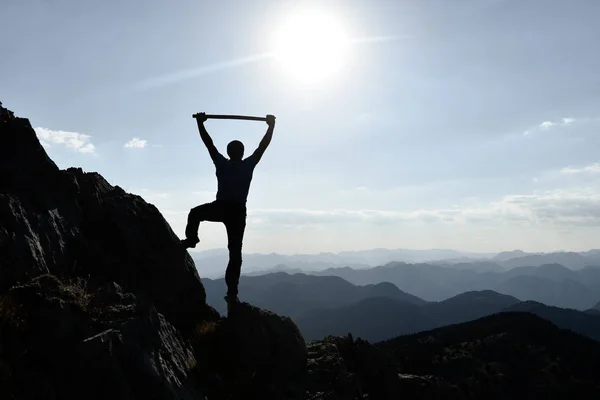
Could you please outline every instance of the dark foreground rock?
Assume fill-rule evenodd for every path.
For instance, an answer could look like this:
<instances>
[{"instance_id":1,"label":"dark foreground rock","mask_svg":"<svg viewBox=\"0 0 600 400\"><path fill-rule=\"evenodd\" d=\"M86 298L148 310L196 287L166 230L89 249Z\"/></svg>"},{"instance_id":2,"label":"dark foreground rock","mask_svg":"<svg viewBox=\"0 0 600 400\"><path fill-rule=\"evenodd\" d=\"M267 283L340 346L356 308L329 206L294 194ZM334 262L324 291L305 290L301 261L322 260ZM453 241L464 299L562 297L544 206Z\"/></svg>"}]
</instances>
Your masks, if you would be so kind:
<instances>
[{"instance_id":1,"label":"dark foreground rock","mask_svg":"<svg viewBox=\"0 0 600 400\"><path fill-rule=\"evenodd\" d=\"M98 307L107 298L103 290L88 295L81 283L64 283L49 275L43 275L26 285L13 287L0 300L0 399L135 399L204 399L191 374L197 363L191 348L176 329L152 306L140 305L130 294L125 302L114 303L109 307Z\"/></svg>"},{"instance_id":2,"label":"dark foreground rock","mask_svg":"<svg viewBox=\"0 0 600 400\"><path fill-rule=\"evenodd\" d=\"M305 390L307 353L306 345L297 327L290 319L252 306L246 303L240 303L227 318L199 326L193 343L196 354L203 354L205 358L199 359L198 374L209 399L214 399L303 399Z\"/></svg>"},{"instance_id":3,"label":"dark foreground rock","mask_svg":"<svg viewBox=\"0 0 600 400\"><path fill-rule=\"evenodd\" d=\"M317 341L309 343L309 359L308 363L309 383L306 399L312 400L398 399L402 398L417 399L440 398L448 399L461 398L460 391L438 377L430 375L418 375L403 373L401 369L389 355L370 343L360 339L354 340L351 336L345 337L334 337L330 336L321 341Z\"/></svg>"}]
</instances>

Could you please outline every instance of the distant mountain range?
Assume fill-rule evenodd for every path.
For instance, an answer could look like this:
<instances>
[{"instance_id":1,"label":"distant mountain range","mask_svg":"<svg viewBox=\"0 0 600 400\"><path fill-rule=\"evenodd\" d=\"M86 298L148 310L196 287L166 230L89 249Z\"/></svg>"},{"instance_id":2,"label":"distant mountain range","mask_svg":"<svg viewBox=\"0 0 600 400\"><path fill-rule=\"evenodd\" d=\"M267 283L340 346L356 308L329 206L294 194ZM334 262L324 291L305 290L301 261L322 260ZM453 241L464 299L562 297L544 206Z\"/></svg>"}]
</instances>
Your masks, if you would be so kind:
<instances>
[{"instance_id":1,"label":"distant mountain range","mask_svg":"<svg viewBox=\"0 0 600 400\"><path fill-rule=\"evenodd\" d=\"M571 252L556 252L558 253L542 254L536 254L524 255L519 257L511 258L501 262L501 265L507 269L528 266L538 266L546 264L560 264L570 269L581 269L587 266L593 265L600 266L600 257L595 253L589 254L585 253L583 254Z\"/></svg>"},{"instance_id":2,"label":"distant mountain range","mask_svg":"<svg viewBox=\"0 0 600 400\"><path fill-rule=\"evenodd\" d=\"M336 335L346 335L351 332L354 336L375 342L388 339L396 336L418 332L446 325L468 321L499 312L511 306L520 303L518 299L496 293L492 291L466 293L442 302L428 303L420 306L403 302L399 300L380 297L366 299L354 304L341 307L317 310L307 313L295 321L306 339L310 340L321 339L329 334Z\"/></svg>"},{"instance_id":3,"label":"distant mountain range","mask_svg":"<svg viewBox=\"0 0 600 400\"><path fill-rule=\"evenodd\" d=\"M422 299L404 292L391 283L385 282L360 286L354 285L340 277L332 276L315 276L303 274L290 275L282 272L252 277L245 276L240 279L239 289L243 300L261 308L265 308L280 314L296 318L316 309L339 307L356 303L362 300L375 297L382 297L417 305L421 305L427 303ZM226 290L224 279L213 280L209 279L202 279L207 297L207 302L224 315L226 311L226 305L223 297Z\"/></svg>"},{"instance_id":4,"label":"distant mountain range","mask_svg":"<svg viewBox=\"0 0 600 400\"><path fill-rule=\"evenodd\" d=\"M289 274L280 272L253 277L243 276L240 282L240 299L280 314L290 316L296 323L307 340L321 339L328 335L344 335L351 334L372 341L378 341L404 334L408 334L472 320L504 311L528 311L549 320L558 326L600 340L600 314L591 309L585 312L548 306L538 302L527 301L522 303L519 298L489 290L466 292L438 302L427 302L420 298L405 292L388 282L363 286L355 285L337 276L314 276L303 274ZM222 313L226 312L223 299L225 284L223 279L215 280L203 279L208 303ZM544 267L523 270L544 275ZM525 278L540 279L525 275L508 278ZM561 271L553 267L550 271Z\"/></svg>"},{"instance_id":5,"label":"distant mountain range","mask_svg":"<svg viewBox=\"0 0 600 400\"><path fill-rule=\"evenodd\" d=\"M338 276L356 285L373 284L383 282L393 283L401 290L415 295L428 301L440 301L467 291L492 290L524 300L538 301L552 306L585 310L593 307L600 297L600 267L588 267L578 270L572 270L558 264L549 264L536 267L520 267L500 272L477 272L476 263L470 264L476 268L468 269L459 269L429 264L390 263L386 265L369 269L336 268L312 273L316 275L329 275Z\"/></svg>"},{"instance_id":6,"label":"distant mountain range","mask_svg":"<svg viewBox=\"0 0 600 400\"><path fill-rule=\"evenodd\" d=\"M462 269L476 269L483 268L487 271L499 271L521 266L537 266L545 264L557 263L572 269L580 269L586 266L600 266L600 250L594 250L578 252L529 253L519 250L497 253L473 253L448 250L373 249L369 250L331 253L283 255L275 253L267 254L244 254L244 262L243 273L248 274L266 273L273 268L319 272L329 268L336 268L349 266L355 269L368 268L387 264L391 262L422 263L427 263ZM202 276L210 278L218 278L223 276L228 257L227 249L219 249L190 253L197 263L202 266L200 272Z\"/></svg>"}]
</instances>

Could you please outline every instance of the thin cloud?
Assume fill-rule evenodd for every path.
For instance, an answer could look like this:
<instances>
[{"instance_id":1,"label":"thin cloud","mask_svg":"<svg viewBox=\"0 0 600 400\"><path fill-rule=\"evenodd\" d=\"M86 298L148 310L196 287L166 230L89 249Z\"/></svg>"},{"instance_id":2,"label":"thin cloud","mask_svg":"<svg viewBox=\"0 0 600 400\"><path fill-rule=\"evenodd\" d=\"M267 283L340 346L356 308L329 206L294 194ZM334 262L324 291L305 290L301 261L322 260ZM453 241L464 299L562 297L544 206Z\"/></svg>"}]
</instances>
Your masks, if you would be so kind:
<instances>
[{"instance_id":1,"label":"thin cloud","mask_svg":"<svg viewBox=\"0 0 600 400\"><path fill-rule=\"evenodd\" d=\"M95 147L90 140L92 136L76 132L57 131L41 127L36 127L34 130L42 145L47 148L56 145L61 145L67 148L80 153L94 153Z\"/></svg>"},{"instance_id":2,"label":"thin cloud","mask_svg":"<svg viewBox=\"0 0 600 400\"><path fill-rule=\"evenodd\" d=\"M560 127L562 126L566 126L580 120L573 118L569 117L565 117L557 121L553 121L549 120L541 122L540 124L527 130L522 133L526 136L542 131L546 131L552 128Z\"/></svg>"},{"instance_id":3,"label":"thin cloud","mask_svg":"<svg viewBox=\"0 0 600 400\"><path fill-rule=\"evenodd\" d=\"M258 54L206 65L197 68L180 71L148 79L136 85L133 89L144 90L164 86L198 77L204 75L220 71L258 62L268 58L272 57L272 53L261 53L263 54Z\"/></svg>"},{"instance_id":4,"label":"thin cloud","mask_svg":"<svg viewBox=\"0 0 600 400\"><path fill-rule=\"evenodd\" d=\"M461 208L401 211L379 210L349 210L345 209L323 210L293 209L260 209L251 211L249 215L265 224L272 224L284 226L322 225L351 223L385 225L409 222L453 224L480 224L485 223L494 225L510 223L518 226L545 225L568 226L578 227L585 226L600 226L600 193L583 190L577 191L557 191L526 195L510 195L478 208Z\"/></svg>"},{"instance_id":5,"label":"thin cloud","mask_svg":"<svg viewBox=\"0 0 600 400\"><path fill-rule=\"evenodd\" d=\"M562 169L560 173L567 174L578 174L585 173L596 174L600 174L600 163L596 163L581 167L567 167Z\"/></svg>"},{"instance_id":6,"label":"thin cloud","mask_svg":"<svg viewBox=\"0 0 600 400\"><path fill-rule=\"evenodd\" d=\"M564 191L556 191L539 194L525 195L518 195L508 196L504 198L500 205L509 210L517 210L530 216L533 222L542 224L546 224L581 227L582 226L600 226L600 193L588 190L580 189L582 190Z\"/></svg>"},{"instance_id":7,"label":"thin cloud","mask_svg":"<svg viewBox=\"0 0 600 400\"><path fill-rule=\"evenodd\" d=\"M146 140L142 140L137 137L134 137L134 138L124 144L124 147L127 148L145 148L147 144L147 142Z\"/></svg>"}]
</instances>

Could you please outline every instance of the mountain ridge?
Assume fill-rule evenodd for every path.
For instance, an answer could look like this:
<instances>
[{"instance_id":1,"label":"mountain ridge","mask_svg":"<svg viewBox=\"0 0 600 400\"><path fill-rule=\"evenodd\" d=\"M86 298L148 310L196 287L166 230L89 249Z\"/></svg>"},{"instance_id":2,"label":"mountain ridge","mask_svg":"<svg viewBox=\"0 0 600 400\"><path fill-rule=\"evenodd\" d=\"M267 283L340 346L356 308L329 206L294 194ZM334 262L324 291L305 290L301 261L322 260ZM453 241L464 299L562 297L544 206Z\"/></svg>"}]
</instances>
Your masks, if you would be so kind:
<instances>
[{"instance_id":1,"label":"mountain ridge","mask_svg":"<svg viewBox=\"0 0 600 400\"><path fill-rule=\"evenodd\" d=\"M337 268L319 272L312 272L316 275L331 275L338 276L356 285L362 285L383 282L393 283L401 290L417 296L427 301L440 301L464 292L490 289L526 300L540 301L550 305L584 310L592 308L598 301L600 286L600 267L587 267L577 270L571 270L557 264L549 264L536 267L520 267L501 272L478 272L472 269L456 269L430 264L412 264L400 262L396 262L368 269ZM533 281L536 277L538 286L519 286L519 282L526 280ZM563 290L560 283L570 281L573 290Z\"/></svg>"},{"instance_id":2,"label":"mountain ridge","mask_svg":"<svg viewBox=\"0 0 600 400\"><path fill-rule=\"evenodd\" d=\"M352 335L371 341L383 340L395 336L472 320L503 311L527 311L543 317L555 323L561 328L570 329L594 338L598 338L595 327L598 320L592 312L564 309L530 301L522 301L517 297L496 292L492 290L468 291L437 302L424 302L421 298L417 301L403 293L391 283L355 287L341 278L329 276L309 276L305 274L290 274L281 272L254 277L242 278L241 285L244 289L242 297L264 308L290 317L296 322L307 340L319 340L328 335ZM224 282L220 280L219 287L212 286L217 282L204 279L208 302L223 313L225 305L212 303L220 300L219 294L224 288ZM534 279L537 284L540 279L534 276L516 276L516 278ZM550 270L562 271L562 267L551 266ZM524 268L530 273L532 268Z\"/></svg>"}]
</instances>

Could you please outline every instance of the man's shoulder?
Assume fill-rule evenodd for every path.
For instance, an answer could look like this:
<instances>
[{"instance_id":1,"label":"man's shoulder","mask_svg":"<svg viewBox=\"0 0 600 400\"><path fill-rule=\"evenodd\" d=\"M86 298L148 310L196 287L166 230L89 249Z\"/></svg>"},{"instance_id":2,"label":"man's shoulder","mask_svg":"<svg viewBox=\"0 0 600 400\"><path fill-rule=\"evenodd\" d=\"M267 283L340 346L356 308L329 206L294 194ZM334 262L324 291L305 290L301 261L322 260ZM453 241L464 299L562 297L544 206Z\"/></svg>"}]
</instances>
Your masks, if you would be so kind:
<instances>
[{"instance_id":1,"label":"man's shoulder","mask_svg":"<svg viewBox=\"0 0 600 400\"><path fill-rule=\"evenodd\" d=\"M213 160L216 166L221 165L222 165L228 162L229 160L222 155L221 153L217 152L214 156Z\"/></svg>"},{"instance_id":2,"label":"man's shoulder","mask_svg":"<svg viewBox=\"0 0 600 400\"><path fill-rule=\"evenodd\" d=\"M247 167L252 167L256 166L257 162L257 158L255 154L253 154L243 160L244 165L249 166Z\"/></svg>"}]
</instances>

